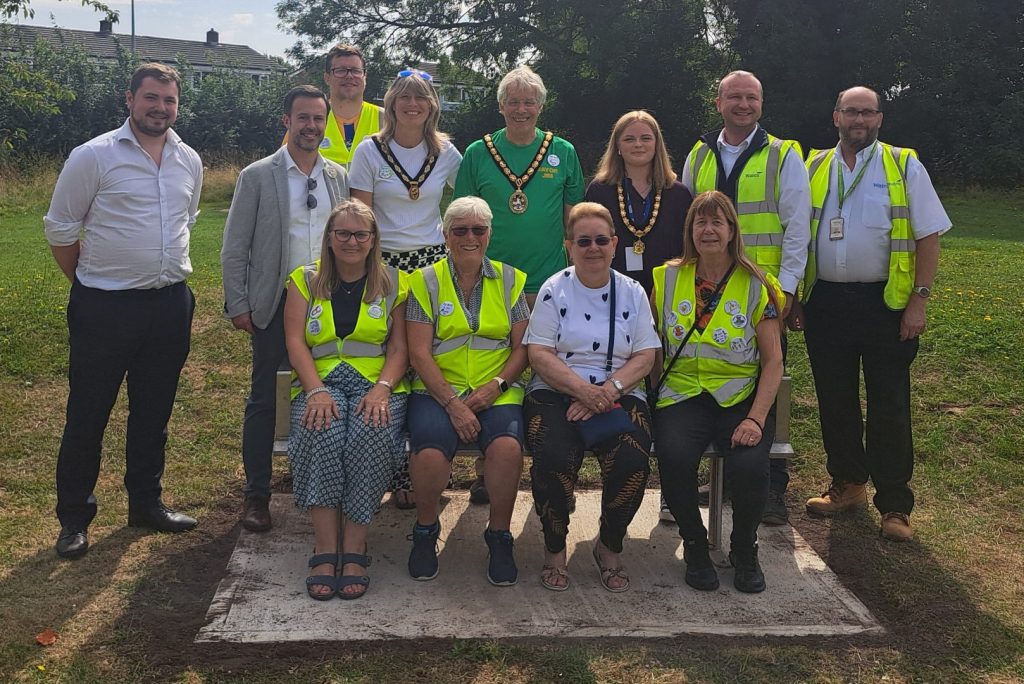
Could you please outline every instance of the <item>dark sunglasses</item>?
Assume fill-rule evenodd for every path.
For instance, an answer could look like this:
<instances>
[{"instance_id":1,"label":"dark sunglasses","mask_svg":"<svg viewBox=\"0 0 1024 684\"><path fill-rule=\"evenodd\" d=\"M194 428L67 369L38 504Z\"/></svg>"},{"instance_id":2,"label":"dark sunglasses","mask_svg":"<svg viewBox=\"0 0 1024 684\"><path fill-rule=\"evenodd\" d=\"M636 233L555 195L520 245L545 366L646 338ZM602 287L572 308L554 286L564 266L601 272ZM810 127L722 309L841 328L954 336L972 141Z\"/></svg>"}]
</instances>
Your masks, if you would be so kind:
<instances>
[{"instance_id":1,"label":"dark sunglasses","mask_svg":"<svg viewBox=\"0 0 1024 684\"><path fill-rule=\"evenodd\" d=\"M341 229L335 229L330 231L334 238L343 243L348 242L353 236L358 243L365 243L372 237L373 233L370 231L352 231Z\"/></svg>"},{"instance_id":2,"label":"dark sunglasses","mask_svg":"<svg viewBox=\"0 0 1024 684\"><path fill-rule=\"evenodd\" d=\"M574 240L576 245L582 248L588 248L592 243L596 243L599 246L606 246L610 244L612 240L611 237L602 235L594 238L587 236L581 237Z\"/></svg>"},{"instance_id":3,"label":"dark sunglasses","mask_svg":"<svg viewBox=\"0 0 1024 684\"><path fill-rule=\"evenodd\" d=\"M312 178L307 178L307 190L308 194L306 200L307 208L311 210L317 208L318 204L317 199L312 193L317 187L317 181Z\"/></svg>"},{"instance_id":4,"label":"dark sunglasses","mask_svg":"<svg viewBox=\"0 0 1024 684\"><path fill-rule=\"evenodd\" d=\"M486 235L489 229L489 226L476 225L471 227L464 226L454 227L450 228L449 233L457 237L464 237L469 233L470 229L475 237L482 237Z\"/></svg>"}]
</instances>

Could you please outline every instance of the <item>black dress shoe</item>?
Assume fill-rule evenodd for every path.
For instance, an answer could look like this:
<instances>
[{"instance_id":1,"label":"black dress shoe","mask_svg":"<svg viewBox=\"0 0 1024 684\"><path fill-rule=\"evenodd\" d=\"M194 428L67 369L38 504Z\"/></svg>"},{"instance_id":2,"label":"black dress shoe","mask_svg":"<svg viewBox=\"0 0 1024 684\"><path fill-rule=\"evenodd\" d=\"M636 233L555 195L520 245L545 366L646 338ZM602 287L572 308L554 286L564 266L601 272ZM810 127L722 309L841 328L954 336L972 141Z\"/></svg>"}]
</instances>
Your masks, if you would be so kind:
<instances>
[{"instance_id":1,"label":"black dress shoe","mask_svg":"<svg viewBox=\"0 0 1024 684\"><path fill-rule=\"evenodd\" d=\"M129 508L128 525L134 527L141 527L163 532L182 532L192 529L197 525L197 521L191 517L174 511L158 501L157 503L145 508Z\"/></svg>"},{"instance_id":2,"label":"black dress shoe","mask_svg":"<svg viewBox=\"0 0 1024 684\"><path fill-rule=\"evenodd\" d=\"M70 527L62 527L55 546L57 554L61 557L67 559L75 559L84 556L88 550L89 544L86 530Z\"/></svg>"},{"instance_id":3,"label":"black dress shoe","mask_svg":"<svg viewBox=\"0 0 1024 684\"><path fill-rule=\"evenodd\" d=\"M248 496L245 501L242 524L245 529L252 532L264 532L271 529L272 523L269 508L269 498L261 496Z\"/></svg>"}]
</instances>

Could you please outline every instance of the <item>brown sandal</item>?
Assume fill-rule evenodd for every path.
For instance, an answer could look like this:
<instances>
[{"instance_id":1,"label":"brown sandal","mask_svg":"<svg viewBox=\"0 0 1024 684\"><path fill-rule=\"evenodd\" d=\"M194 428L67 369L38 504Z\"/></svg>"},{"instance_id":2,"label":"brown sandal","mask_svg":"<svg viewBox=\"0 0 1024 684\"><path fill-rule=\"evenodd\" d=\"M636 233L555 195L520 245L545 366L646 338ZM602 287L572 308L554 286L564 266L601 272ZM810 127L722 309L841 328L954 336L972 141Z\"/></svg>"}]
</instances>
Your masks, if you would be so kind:
<instances>
[{"instance_id":1,"label":"brown sandal","mask_svg":"<svg viewBox=\"0 0 1024 684\"><path fill-rule=\"evenodd\" d=\"M623 567L613 568L607 567L602 564L599 552L599 544L595 544L593 551L594 559L601 573L601 582L605 589L613 593L621 593L627 591L630 586L630 578ZM626 581L622 586L612 586L609 581L614 578L620 578Z\"/></svg>"},{"instance_id":2,"label":"brown sandal","mask_svg":"<svg viewBox=\"0 0 1024 684\"><path fill-rule=\"evenodd\" d=\"M541 578L541 583L543 587L552 591L559 592L567 590L570 582L568 573L566 568L552 565L544 565L542 569ZM565 584L559 584L554 581L559 578L565 578Z\"/></svg>"}]
</instances>

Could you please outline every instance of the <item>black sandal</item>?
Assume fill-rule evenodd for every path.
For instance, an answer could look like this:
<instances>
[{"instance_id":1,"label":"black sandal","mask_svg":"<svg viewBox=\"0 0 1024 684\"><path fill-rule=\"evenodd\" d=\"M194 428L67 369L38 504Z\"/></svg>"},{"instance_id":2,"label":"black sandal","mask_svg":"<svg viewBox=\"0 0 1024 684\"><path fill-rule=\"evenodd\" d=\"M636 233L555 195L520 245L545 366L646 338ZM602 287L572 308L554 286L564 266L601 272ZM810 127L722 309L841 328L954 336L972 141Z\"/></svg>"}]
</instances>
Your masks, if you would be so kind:
<instances>
[{"instance_id":1,"label":"black sandal","mask_svg":"<svg viewBox=\"0 0 1024 684\"><path fill-rule=\"evenodd\" d=\"M370 578L366 575L342 575L337 582L336 592L339 598L346 600L353 600L362 597L368 589L370 584ZM348 553L341 554L341 565L352 564L357 564L366 568L371 564L372 560L370 556L362 554ZM364 589L360 592L347 593L342 591L346 586L363 585Z\"/></svg>"},{"instance_id":2,"label":"black sandal","mask_svg":"<svg viewBox=\"0 0 1024 684\"><path fill-rule=\"evenodd\" d=\"M315 575L307 576L305 582L308 595L315 600L324 601L332 599L338 592L339 587L336 575L338 563L338 552L329 553L315 554L310 557L308 563L309 568L324 564L329 564L334 568L335 574L329 575ZM328 593L317 593L312 590L312 586L325 586L332 590Z\"/></svg>"}]
</instances>

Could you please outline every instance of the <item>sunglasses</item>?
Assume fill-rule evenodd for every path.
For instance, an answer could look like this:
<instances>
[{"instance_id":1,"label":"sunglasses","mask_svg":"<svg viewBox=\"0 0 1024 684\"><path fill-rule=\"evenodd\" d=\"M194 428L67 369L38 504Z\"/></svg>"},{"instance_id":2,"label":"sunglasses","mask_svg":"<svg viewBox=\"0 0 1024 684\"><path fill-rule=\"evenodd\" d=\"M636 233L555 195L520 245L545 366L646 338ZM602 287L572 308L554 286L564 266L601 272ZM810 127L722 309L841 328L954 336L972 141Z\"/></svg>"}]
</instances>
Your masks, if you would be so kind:
<instances>
[{"instance_id":1,"label":"sunglasses","mask_svg":"<svg viewBox=\"0 0 1024 684\"><path fill-rule=\"evenodd\" d=\"M408 68L398 72L397 77L400 78L404 78L409 77L414 75L419 77L426 81L433 81L431 74L424 71L414 70Z\"/></svg>"},{"instance_id":2,"label":"sunglasses","mask_svg":"<svg viewBox=\"0 0 1024 684\"><path fill-rule=\"evenodd\" d=\"M457 237L464 237L471 231L475 237L484 237L488 232L490 227L481 225L476 225L471 227L463 226L453 227L449 229L449 233Z\"/></svg>"},{"instance_id":3,"label":"sunglasses","mask_svg":"<svg viewBox=\"0 0 1024 684\"><path fill-rule=\"evenodd\" d=\"M372 237L373 233L369 231L352 231L341 229L336 229L330 231L334 238L343 243L348 242L353 236L358 243L365 243Z\"/></svg>"},{"instance_id":4,"label":"sunglasses","mask_svg":"<svg viewBox=\"0 0 1024 684\"><path fill-rule=\"evenodd\" d=\"M578 247L585 248L590 247L592 243L596 243L599 246L606 246L610 244L612 240L612 237L602 235L594 238L587 236L581 237L573 240Z\"/></svg>"},{"instance_id":5,"label":"sunglasses","mask_svg":"<svg viewBox=\"0 0 1024 684\"><path fill-rule=\"evenodd\" d=\"M317 187L317 181L312 178L307 178L307 190L308 194L306 200L307 209L311 210L317 208L318 204L317 199L312 193Z\"/></svg>"}]
</instances>

